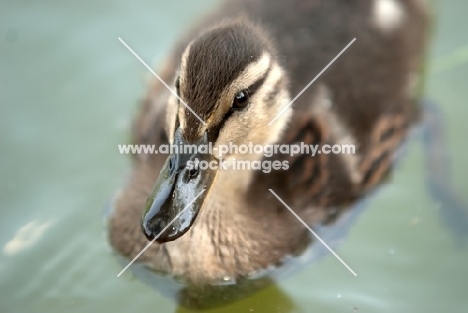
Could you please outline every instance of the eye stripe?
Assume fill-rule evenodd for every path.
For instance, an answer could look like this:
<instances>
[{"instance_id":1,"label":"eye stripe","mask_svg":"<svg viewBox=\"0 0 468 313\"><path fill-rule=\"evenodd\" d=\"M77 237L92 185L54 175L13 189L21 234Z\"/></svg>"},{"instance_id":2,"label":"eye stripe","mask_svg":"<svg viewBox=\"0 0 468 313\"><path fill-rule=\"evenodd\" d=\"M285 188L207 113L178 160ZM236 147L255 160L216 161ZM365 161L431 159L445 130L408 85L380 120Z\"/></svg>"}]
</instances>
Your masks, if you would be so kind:
<instances>
[{"instance_id":1,"label":"eye stripe","mask_svg":"<svg viewBox=\"0 0 468 313\"><path fill-rule=\"evenodd\" d=\"M271 70L271 65L270 65L263 76L254 83L248 88L250 96L251 98L259 88L261 86L262 86L269 74Z\"/></svg>"},{"instance_id":2,"label":"eye stripe","mask_svg":"<svg viewBox=\"0 0 468 313\"><path fill-rule=\"evenodd\" d=\"M217 140L220 131L224 126L226 122L231 116L234 112L234 109L229 109L231 110L227 111L220 123L219 123L210 130L208 136L209 141L213 142ZM251 85L248 89L250 98L252 98L256 91L263 85L271 70L271 65L270 65L263 76Z\"/></svg>"}]
</instances>

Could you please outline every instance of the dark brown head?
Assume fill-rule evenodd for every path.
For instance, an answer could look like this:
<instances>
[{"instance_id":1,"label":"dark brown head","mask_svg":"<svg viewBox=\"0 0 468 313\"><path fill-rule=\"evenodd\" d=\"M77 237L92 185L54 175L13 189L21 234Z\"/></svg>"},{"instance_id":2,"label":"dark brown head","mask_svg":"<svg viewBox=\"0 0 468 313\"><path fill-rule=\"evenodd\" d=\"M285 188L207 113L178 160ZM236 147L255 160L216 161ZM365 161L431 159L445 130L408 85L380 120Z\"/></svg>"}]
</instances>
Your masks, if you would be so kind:
<instances>
[{"instance_id":1,"label":"dark brown head","mask_svg":"<svg viewBox=\"0 0 468 313\"><path fill-rule=\"evenodd\" d=\"M238 145L247 144L270 144L277 141L289 118L288 112L284 113L272 126L267 125L288 102L287 79L282 68L278 63L271 42L262 30L243 19L227 22L206 31L188 45L181 57L180 68L175 79L175 86L179 96L190 109L175 97L169 99L166 128L171 142L181 145L194 144L198 145L212 143L214 148L231 143ZM171 155L162 170L152 194L148 200L142 220L142 229L148 238L152 238L160 233L163 228L188 206L187 210L182 214L184 218L177 221L157 239L161 242L173 240L184 234L193 223L216 178L217 170L192 171L187 165L193 159L216 161L216 155L191 154L180 156ZM206 189L194 203L189 202L204 189ZM228 153L224 158L235 156Z\"/></svg>"}]
</instances>

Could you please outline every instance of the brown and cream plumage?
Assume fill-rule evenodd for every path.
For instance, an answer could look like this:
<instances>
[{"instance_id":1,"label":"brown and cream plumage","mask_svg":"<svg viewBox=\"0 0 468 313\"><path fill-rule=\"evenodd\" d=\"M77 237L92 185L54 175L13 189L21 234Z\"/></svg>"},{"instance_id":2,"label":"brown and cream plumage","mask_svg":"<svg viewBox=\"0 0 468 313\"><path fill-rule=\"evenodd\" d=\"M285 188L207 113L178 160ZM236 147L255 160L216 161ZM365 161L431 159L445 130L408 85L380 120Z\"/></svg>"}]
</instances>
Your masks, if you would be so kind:
<instances>
[{"instance_id":1,"label":"brown and cream plumage","mask_svg":"<svg viewBox=\"0 0 468 313\"><path fill-rule=\"evenodd\" d=\"M354 144L357 150L355 155L275 155L268 159L290 162L289 170L273 172L226 170L215 173L195 173L196 184L182 186L182 175L188 175L181 160L161 155L134 155L132 176L115 201L108 225L110 242L118 253L132 259L171 217L194 197L202 184L209 190L193 206L188 227L182 222L166 233L139 258L138 262L147 264L151 269L176 277L188 285L202 288L219 283L226 277L239 278L280 263L283 257L300 252L308 238L307 231L267 189L272 189L310 225L328 223L383 180L391 168L393 157L418 115L416 102L425 41L426 8L423 0L294 0L290 1L270 0L234 1L230 0L181 41L161 71L161 77L167 82L173 81L178 94L207 124L202 123L158 82L151 84L144 104L133 128L133 142L139 144L171 144L176 137L186 143L212 142L214 146L231 143L240 145L246 143L263 144L304 142L310 144ZM267 125L286 104L310 82L354 37L358 40L271 126ZM231 155L227 158L258 160L258 155ZM150 214L156 200L162 200L157 218ZM166 186L168 176L175 181ZM248 97L248 103L235 103ZM171 172L174 165L179 172Z\"/></svg>"}]
</instances>

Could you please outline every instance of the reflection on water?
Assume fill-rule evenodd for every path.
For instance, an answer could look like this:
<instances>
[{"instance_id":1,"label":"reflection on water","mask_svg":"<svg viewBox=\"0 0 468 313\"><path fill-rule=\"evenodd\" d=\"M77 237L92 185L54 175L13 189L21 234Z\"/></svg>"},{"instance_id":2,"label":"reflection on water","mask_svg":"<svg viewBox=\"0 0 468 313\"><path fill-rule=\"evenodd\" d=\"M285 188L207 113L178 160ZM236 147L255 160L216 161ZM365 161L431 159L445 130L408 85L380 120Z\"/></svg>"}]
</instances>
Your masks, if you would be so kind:
<instances>
[{"instance_id":1,"label":"reflection on water","mask_svg":"<svg viewBox=\"0 0 468 313\"><path fill-rule=\"evenodd\" d=\"M147 72L121 45L116 37L123 37L145 61L159 65L175 40L187 26L216 1L141 1L137 3L105 0L93 1L21 1L0 1L0 257L0 312L131 312L135 311L188 312L129 274L116 278L122 268L116 261L107 243L101 221L102 208L116 188L122 185L122 177L130 165L128 158L118 154L117 145L128 142L129 125L138 101L144 92ZM449 202L442 206L430 196L425 185L424 150L418 138L410 142L407 153L391 180L371 200L336 252L359 274L355 278L330 255L313 266L257 293L253 296L212 312L351 312L355 307L360 312L464 312L468 304L466 293L468 250L466 245L455 243L452 232L461 220L460 215L452 215L446 223L439 217L453 207ZM468 63L462 53L452 53L467 45L466 33L468 2L460 0L438 1L439 20L430 59L426 96L435 100L443 111L452 167L450 180L459 192L460 202L467 201L468 171L466 164L468 158L467 87ZM445 65L432 70L433 63ZM465 212L463 206L454 212Z\"/></svg>"},{"instance_id":2,"label":"reflection on water","mask_svg":"<svg viewBox=\"0 0 468 313\"><path fill-rule=\"evenodd\" d=\"M33 221L28 223L24 226L19 229L12 239L5 244L3 248L3 253L8 256L13 256L21 251L30 247L34 244L41 238L43 234L53 223L50 221L42 223L38 221Z\"/></svg>"},{"instance_id":3,"label":"reflection on water","mask_svg":"<svg viewBox=\"0 0 468 313\"><path fill-rule=\"evenodd\" d=\"M222 313L253 312L260 313L269 313L273 312L284 313L288 313L296 311L294 303L290 297L276 285L271 285L266 289L258 292L252 297L240 300L234 303L225 306L203 311L207 313L213 312ZM178 313L200 312L198 311L180 306L175 312Z\"/></svg>"}]
</instances>

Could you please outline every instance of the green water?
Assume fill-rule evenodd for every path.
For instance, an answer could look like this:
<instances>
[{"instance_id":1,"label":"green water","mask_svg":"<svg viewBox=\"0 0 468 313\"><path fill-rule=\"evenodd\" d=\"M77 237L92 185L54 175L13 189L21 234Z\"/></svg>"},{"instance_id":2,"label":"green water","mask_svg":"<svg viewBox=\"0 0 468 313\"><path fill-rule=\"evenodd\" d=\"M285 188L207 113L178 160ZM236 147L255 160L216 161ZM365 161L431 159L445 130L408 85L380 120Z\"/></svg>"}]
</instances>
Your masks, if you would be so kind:
<instances>
[{"instance_id":1,"label":"green water","mask_svg":"<svg viewBox=\"0 0 468 313\"><path fill-rule=\"evenodd\" d=\"M120 36L146 61L159 65L177 37L195 20L217 1L140 1L135 3L120 1L12 1L0 0L0 294L0 312L187 312L126 272L121 278L115 277L122 268L116 261L107 244L102 223L102 209L123 182L129 168L129 158L118 154L117 143L127 143L131 118L136 111L136 104L144 93L148 72L116 39ZM468 308L468 247L454 225L443 221L440 205L430 197L424 182L423 146L417 138L411 144L392 180L371 201L336 252L359 274L355 278L331 255L296 275L251 297L217 311L225 312L466 312ZM444 116L452 167L452 179L459 193L468 203L468 139L467 106L468 50L468 1L445 0L436 2L438 17L433 44L430 51L426 95L439 103Z\"/></svg>"}]
</instances>

